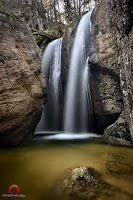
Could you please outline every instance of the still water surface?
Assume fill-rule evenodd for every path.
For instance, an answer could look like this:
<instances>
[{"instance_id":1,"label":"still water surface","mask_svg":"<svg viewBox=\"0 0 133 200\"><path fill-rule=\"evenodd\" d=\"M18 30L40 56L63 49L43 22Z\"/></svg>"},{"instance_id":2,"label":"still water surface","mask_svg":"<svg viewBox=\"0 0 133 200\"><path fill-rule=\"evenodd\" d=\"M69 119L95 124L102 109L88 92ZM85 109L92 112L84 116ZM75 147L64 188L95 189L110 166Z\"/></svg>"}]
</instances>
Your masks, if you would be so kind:
<instances>
[{"instance_id":1,"label":"still water surface","mask_svg":"<svg viewBox=\"0 0 133 200\"><path fill-rule=\"evenodd\" d=\"M0 199L11 199L9 198L2 198L2 194L8 194L8 187L13 184L19 185L21 191L20 193L27 196L23 199L30 200L51 200L46 198L46 197L50 191L50 189L56 182L56 181L66 169L79 166L85 166L92 167L99 171L102 175L105 180L110 183L131 194L133 193L133 167L133 150L132 148L111 146L100 142L98 138L94 140L90 140L82 141L51 141L47 140L47 141L42 140L41 142L37 141L27 146L23 147L7 149L1 149L0 152ZM113 159L115 159L115 155L119 161L118 166L112 166ZM110 173L107 169L108 163L116 173ZM21 199L19 198L11 198L14 199Z\"/></svg>"}]
</instances>

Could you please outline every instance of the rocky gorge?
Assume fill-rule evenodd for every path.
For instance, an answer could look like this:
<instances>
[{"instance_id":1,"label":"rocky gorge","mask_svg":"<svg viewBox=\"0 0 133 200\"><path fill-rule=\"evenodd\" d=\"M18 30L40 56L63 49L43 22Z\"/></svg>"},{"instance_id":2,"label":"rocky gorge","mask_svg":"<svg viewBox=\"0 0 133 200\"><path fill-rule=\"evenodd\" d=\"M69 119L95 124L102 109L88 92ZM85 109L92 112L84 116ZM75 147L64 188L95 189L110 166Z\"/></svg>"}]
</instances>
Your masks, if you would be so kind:
<instances>
[{"instance_id":1,"label":"rocky gorge","mask_svg":"<svg viewBox=\"0 0 133 200\"><path fill-rule=\"evenodd\" d=\"M132 110L133 98L132 49L133 34L132 25L133 17L132 8L133 6L130 0L120 1L122 0L109 1L102 0L100 1L96 1L96 7L93 12L91 20L92 22L92 30L90 43L91 47L89 54L89 61L91 73L91 94L93 106L94 128L96 133L103 134L106 141L110 143L117 144L131 145L133 137L133 108ZM37 29L39 31L45 29L45 18L39 6L35 12L36 5L31 10L31 4L29 3L28 12L23 12L23 7L19 5L19 9L13 5L11 9L5 10L6 7L1 0L0 23L1 28L0 35L1 38L0 43L1 64L0 71L1 80L0 99L1 104L0 125L0 144L14 144L16 145L22 143L33 137L36 126L40 119L43 105L46 101L46 88L45 79L41 72L39 49L35 42L37 42L33 29ZM68 66L70 53L76 28L75 24L75 28L67 27L64 35L62 57L63 57L62 70L62 87L64 91L66 87L66 81L68 73ZM55 37L44 35L42 41L45 45ZM35 16L32 15L36 12Z\"/></svg>"},{"instance_id":2,"label":"rocky gorge","mask_svg":"<svg viewBox=\"0 0 133 200\"><path fill-rule=\"evenodd\" d=\"M133 2L129 0L45 0L0 0L0 179L2 184L0 184L0 199L9 197L24 198L27 200L64 200L133 200L133 155L132 151L133 141L133 32Z\"/></svg>"},{"instance_id":3,"label":"rocky gorge","mask_svg":"<svg viewBox=\"0 0 133 200\"><path fill-rule=\"evenodd\" d=\"M133 85L133 75L132 64L133 62L131 53L133 49L132 48L133 37L132 20L132 11L133 4L129 1L106 1L102 0L98 4L93 12L92 17L92 23L91 48L89 54L89 61L91 72L91 93L92 97L93 109L95 131L98 133L104 133L104 137L107 142L114 144L131 145L132 137L133 129L132 131L133 108L132 110L133 95L132 91ZM69 28L65 35L64 54L67 57L69 57L73 40L74 29ZM65 61L64 66L63 74L67 74L67 67L68 65Z\"/></svg>"}]
</instances>

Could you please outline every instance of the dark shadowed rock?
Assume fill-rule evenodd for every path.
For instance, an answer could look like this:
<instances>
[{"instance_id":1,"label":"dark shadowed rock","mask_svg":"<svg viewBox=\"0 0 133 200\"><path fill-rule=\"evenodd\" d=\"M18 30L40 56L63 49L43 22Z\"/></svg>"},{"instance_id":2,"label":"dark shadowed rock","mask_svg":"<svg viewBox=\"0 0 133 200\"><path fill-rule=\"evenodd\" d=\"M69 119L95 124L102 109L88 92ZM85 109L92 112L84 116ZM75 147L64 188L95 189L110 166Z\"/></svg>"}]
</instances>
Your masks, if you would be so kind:
<instances>
[{"instance_id":1,"label":"dark shadowed rock","mask_svg":"<svg viewBox=\"0 0 133 200\"><path fill-rule=\"evenodd\" d=\"M106 128L106 130L104 132L104 136L105 140L111 144L115 144L127 146L132 146L131 140L131 136L130 132L128 128L127 122L125 118L125 113L123 112L115 123Z\"/></svg>"}]
</instances>

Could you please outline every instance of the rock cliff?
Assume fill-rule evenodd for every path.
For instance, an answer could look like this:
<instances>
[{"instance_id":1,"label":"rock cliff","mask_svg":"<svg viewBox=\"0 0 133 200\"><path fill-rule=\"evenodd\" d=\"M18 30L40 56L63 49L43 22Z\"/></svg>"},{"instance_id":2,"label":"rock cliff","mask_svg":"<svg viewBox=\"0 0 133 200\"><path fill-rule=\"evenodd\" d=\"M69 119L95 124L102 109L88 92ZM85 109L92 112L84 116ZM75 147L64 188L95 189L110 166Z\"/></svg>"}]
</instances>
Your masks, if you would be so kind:
<instances>
[{"instance_id":1,"label":"rock cliff","mask_svg":"<svg viewBox=\"0 0 133 200\"><path fill-rule=\"evenodd\" d=\"M40 59L37 47L28 28L23 23L19 18L12 14L10 15L5 13L1 11L0 14L0 77L0 112L0 144L2 145L6 144L10 145L14 145L21 144L31 137L40 118L42 109L43 102L42 97L42 85L44 80L41 78L40 65Z\"/></svg>"},{"instance_id":2,"label":"rock cliff","mask_svg":"<svg viewBox=\"0 0 133 200\"><path fill-rule=\"evenodd\" d=\"M130 145L133 135L133 74L132 61L133 27L132 29L133 21L133 2L130 0L116 0L112 1L108 0L102 0L100 1L96 1L98 4L93 12L92 19L92 33L90 45L90 58L89 62L91 70L91 90L94 114L95 131L99 133L104 133L106 141L113 143ZM42 108L42 95L45 94L45 83L41 76L40 67L40 60L37 47L28 28L24 25L25 21L33 31L33 29L45 30L44 15L38 0L24 0L12 1L9 6L9 0L0 0L0 38L0 79L1 83L0 88L0 108L1 112L0 117L0 141L7 144L18 144L22 141L26 140L27 136L31 136L40 117ZM66 81L70 54L74 34L76 29L76 24L73 30L70 26L64 36L62 56L64 57L62 65L62 89L65 94ZM34 34L39 46L40 43L40 36L37 30ZM44 45L54 38L47 37L47 41L44 41L45 34L43 32L43 45ZM13 11L16 15L12 14Z\"/></svg>"},{"instance_id":3,"label":"rock cliff","mask_svg":"<svg viewBox=\"0 0 133 200\"><path fill-rule=\"evenodd\" d=\"M104 134L106 141L111 143L124 144L126 145L131 143L131 136L133 140L133 110L132 106L133 102L133 75L132 64L133 62L132 57L133 49L132 51L133 33L132 26L133 20L133 16L132 12L133 4L130 0L117 0L113 1L107 0L103 0L99 1L96 1L97 5L93 12L92 17L92 32L90 46L89 62L91 70L91 91L93 106L94 116L95 132ZM73 39L75 28L68 30L64 37L64 50L63 54L65 58L63 64L64 70L62 79L65 86L65 76L67 76L68 63L69 55L71 50L71 46Z\"/></svg>"},{"instance_id":4,"label":"rock cliff","mask_svg":"<svg viewBox=\"0 0 133 200\"><path fill-rule=\"evenodd\" d=\"M123 0L125 1L118 0L112 1L106 0L101 0L94 13L92 19L93 24L92 37L92 46L91 59L92 83L93 87L92 94L96 127L99 130L102 120L103 122L103 130L105 129L108 123L106 125L106 120L113 125L110 126L105 130L105 135L106 139L113 143L118 143L113 141L123 139L127 139L131 141L131 135L133 135L133 109L132 111L133 95L132 91L133 87L133 83L132 64L133 63L132 56L133 51L132 50L133 33L132 26L133 18L132 11L133 3L129 0ZM113 136L114 140L110 140L108 136ZM113 124L113 119L115 122L117 118L118 120ZM121 121L123 121L122 125L121 127ZM118 119L119 115L120 115L120 119ZM109 116L110 120L107 120ZM126 135L126 138L123 136Z\"/></svg>"},{"instance_id":5,"label":"rock cliff","mask_svg":"<svg viewBox=\"0 0 133 200\"><path fill-rule=\"evenodd\" d=\"M122 93L123 97L125 114L127 124L133 141L133 1L129 0L120 0L116 1L110 2L109 7L111 22L115 24L115 29L117 38L118 50L118 58L117 63L119 67L120 71L120 80Z\"/></svg>"},{"instance_id":6,"label":"rock cliff","mask_svg":"<svg viewBox=\"0 0 133 200\"><path fill-rule=\"evenodd\" d=\"M21 20L25 22L32 30L37 30L41 31L45 29L45 22L46 24L45 16L45 12L43 4L43 2L39 0L11 0L13 1L7 0L1 0L0 3L0 9L4 11L9 14L13 13L17 16L21 18Z\"/></svg>"},{"instance_id":7,"label":"rock cliff","mask_svg":"<svg viewBox=\"0 0 133 200\"><path fill-rule=\"evenodd\" d=\"M92 96L94 113L95 127L97 132L103 132L105 128L115 122L119 116L123 109L123 100L120 86L119 67L117 64L118 52L118 48L115 30L114 31L114 26L110 22L110 15L108 11L107 13L108 7L108 3L103 0L99 4L96 9L93 13L92 20L92 50L90 58L92 78Z\"/></svg>"}]
</instances>

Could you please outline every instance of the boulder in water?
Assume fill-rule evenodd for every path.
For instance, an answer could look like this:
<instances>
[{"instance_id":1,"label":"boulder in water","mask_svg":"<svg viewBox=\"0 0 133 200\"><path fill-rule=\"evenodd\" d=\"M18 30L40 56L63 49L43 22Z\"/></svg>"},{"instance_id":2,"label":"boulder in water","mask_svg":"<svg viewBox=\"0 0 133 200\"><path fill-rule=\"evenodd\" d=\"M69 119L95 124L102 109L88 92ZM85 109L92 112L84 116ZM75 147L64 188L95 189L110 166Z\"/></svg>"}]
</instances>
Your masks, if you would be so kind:
<instances>
[{"instance_id":1,"label":"boulder in water","mask_svg":"<svg viewBox=\"0 0 133 200\"><path fill-rule=\"evenodd\" d=\"M129 194L112 185L111 185L104 181L101 175L95 169L86 167L78 167L76 168L70 169L66 171L62 177L58 181L50 192L51 195L55 195L49 198L49 199L68 200L112 200L112 199L116 200L121 199L125 200L129 200L131 199Z\"/></svg>"}]
</instances>

